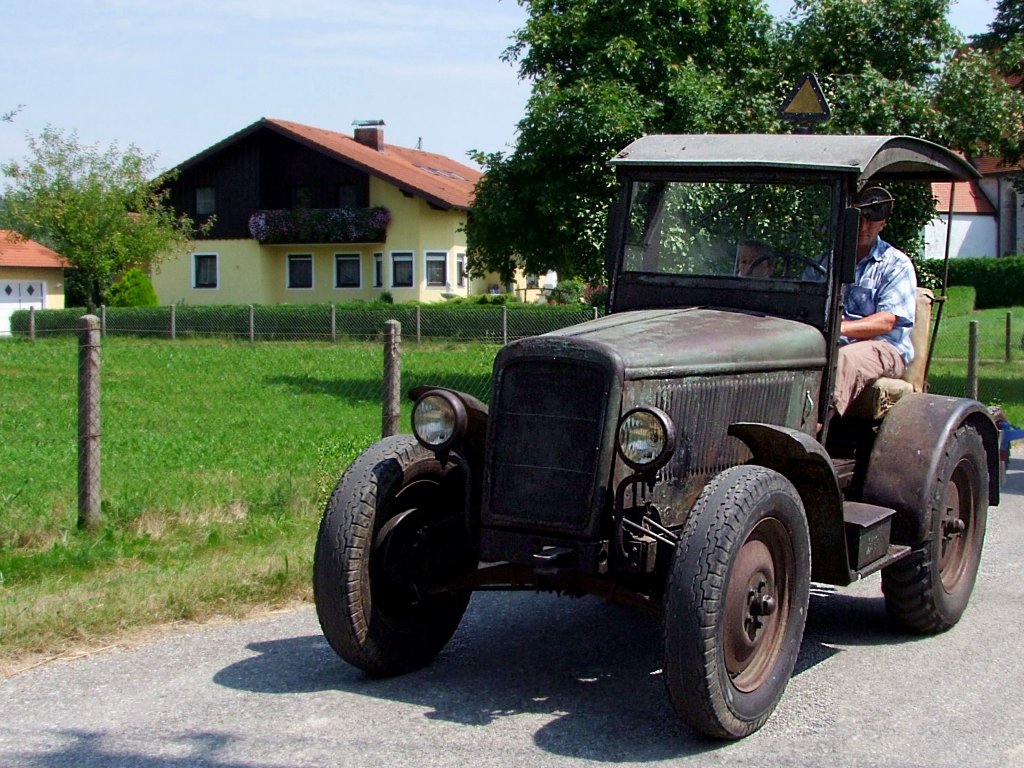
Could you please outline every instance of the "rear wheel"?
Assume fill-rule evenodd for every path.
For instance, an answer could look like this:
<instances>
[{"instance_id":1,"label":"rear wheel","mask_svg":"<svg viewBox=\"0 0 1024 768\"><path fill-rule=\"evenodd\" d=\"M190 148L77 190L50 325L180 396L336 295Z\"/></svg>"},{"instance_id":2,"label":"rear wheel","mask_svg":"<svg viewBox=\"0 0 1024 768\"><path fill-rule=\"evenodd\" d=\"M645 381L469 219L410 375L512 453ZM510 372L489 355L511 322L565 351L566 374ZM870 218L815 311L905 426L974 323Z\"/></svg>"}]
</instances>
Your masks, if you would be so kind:
<instances>
[{"instance_id":1,"label":"rear wheel","mask_svg":"<svg viewBox=\"0 0 1024 768\"><path fill-rule=\"evenodd\" d=\"M457 628L470 598L469 590L442 591L444 584L470 572L477 566L466 533L462 502L463 482L451 462L443 466L410 436L395 436L380 441L361 454L340 479L322 519L314 557L314 597L321 626L330 646L345 660L373 675L392 675L412 671L429 663L441 650Z\"/></svg>"},{"instance_id":2,"label":"rear wheel","mask_svg":"<svg viewBox=\"0 0 1024 768\"><path fill-rule=\"evenodd\" d=\"M664 611L665 680L673 705L682 719L698 732L718 738L741 738L759 729L770 716L785 690L799 651L806 616L810 577L810 542L805 515L799 495L785 476L760 466L740 466L724 471L705 487L694 508L674 554Z\"/></svg>"},{"instance_id":3,"label":"rear wheel","mask_svg":"<svg viewBox=\"0 0 1024 768\"><path fill-rule=\"evenodd\" d=\"M929 535L909 556L882 571L882 587L888 613L897 623L914 632L929 633L944 631L957 623L966 608L976 579L986 527L988 496L987 460L982 438L972 426L964 425L949 437L934 485L929 513L931 524Z\"/></svg>"}]
</instances>

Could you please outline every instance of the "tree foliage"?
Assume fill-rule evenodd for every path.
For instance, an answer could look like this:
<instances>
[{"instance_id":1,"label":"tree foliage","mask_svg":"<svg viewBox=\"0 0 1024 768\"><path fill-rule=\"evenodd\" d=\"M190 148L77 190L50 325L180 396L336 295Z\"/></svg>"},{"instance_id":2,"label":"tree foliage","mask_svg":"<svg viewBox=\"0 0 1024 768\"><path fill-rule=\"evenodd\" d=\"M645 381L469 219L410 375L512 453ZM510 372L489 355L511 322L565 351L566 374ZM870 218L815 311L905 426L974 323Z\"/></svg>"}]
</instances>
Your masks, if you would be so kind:
<instances>
[{"instance_id":1,"label":"tree foliage","mask_svg":"<svg viewBox=\"0 0 1024 768\"><path fill-rule=\"evenodd\" d=\"M8 181L1 213L3 226L42 243L64 256L76 271L68 281L69 301L77 299L94 306L104 301L106 291L120 275L133 267L145 268L159 259L162 254L186 249L193 232L192 220L178 216L166 202L166 192L160 188L154 172L155 156L145 155L134 144L122 151L115 142L105 149L81 143L75 131L69 134L49 126L37 136L27 138L29 152L24 162L11 162L0 168ZM74 296L76 286L82 295Z\"/></svg>"},{"instance_id":2,"label":"tree foliage","mask_svg":"<svg viewBox=\"0 0 1024 768\"><path fill-rule=\"evenodd\" d=\"M475 155L487 173L479 184L467 231L473 270L494 269L509 277L517 265L537 274L548 269L593 280L602 273L606 215L617 188L606 161L633 139L648 133L785 132L793 130L776 118L784 92L805 72L816 72L835 115L821 132L917 135L972 154L989 150L1015 162L1024 150L1024 101L998 74L1002 61L992 52L967 49L947 18L950 0L797 0L788 19L775 23L760 0L518 0L528 8L528 19L504 55L534 85L512 152ZM919 228L934 215L928 187L907 184L889 228L890 237L911 252L919 245Z\"/></svg>"}]
</instances>

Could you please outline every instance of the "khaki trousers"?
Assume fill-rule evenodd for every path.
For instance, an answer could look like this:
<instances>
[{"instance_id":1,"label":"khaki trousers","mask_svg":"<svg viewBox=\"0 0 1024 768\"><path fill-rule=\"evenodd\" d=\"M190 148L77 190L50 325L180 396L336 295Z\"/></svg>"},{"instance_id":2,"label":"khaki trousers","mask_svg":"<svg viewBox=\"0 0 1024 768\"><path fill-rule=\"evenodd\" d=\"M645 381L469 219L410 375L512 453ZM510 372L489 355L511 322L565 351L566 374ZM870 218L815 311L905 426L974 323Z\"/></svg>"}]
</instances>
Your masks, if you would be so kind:
<instances>
[{"instance_id":1,"label":"khaki trousers","mask_svg":"<svg viewBox=\"0 0 1024 768\"><path fill-rule=\"evenodd\" d=\"M868 386L880 377L900 378L905 370L905 363L895 347L887 342L875 340L863 340L844 345L839 348L837 371L833 399L833 403L837 413L842 416L850 403Z\"/></svg>"}]
</instances>

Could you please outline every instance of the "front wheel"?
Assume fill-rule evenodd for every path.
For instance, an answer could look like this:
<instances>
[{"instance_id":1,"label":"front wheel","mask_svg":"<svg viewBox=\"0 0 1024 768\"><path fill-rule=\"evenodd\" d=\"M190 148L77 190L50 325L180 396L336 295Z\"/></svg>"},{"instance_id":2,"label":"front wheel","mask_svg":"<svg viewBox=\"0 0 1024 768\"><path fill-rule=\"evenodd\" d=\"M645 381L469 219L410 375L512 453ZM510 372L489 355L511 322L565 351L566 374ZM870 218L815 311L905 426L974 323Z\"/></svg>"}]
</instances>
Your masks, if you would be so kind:
<instances>
[{"instance_id":1,"label":"front wheel","mask_svg":"<svg viewBox=\"0 0 1024 768\"><path fill-rule=\"evenodd\" d=\"M442 464L410 436L402 435L383 439L362 453L343 475L329 502L320 526L314 557L314 598L321 627L331 647L345 660L372 675L396 675L425 666L441 651L456 629L471 597L468 590L444 590L444 584L471 572L476 566L463 515L464 480L453 463Z\"/></svg>"},{"instance_id":2,"label":"front wheel","mask_svg":"<svg viewBox=\"0 0 1024 768\"><path fill-rule=\"evenodd\" d=\"M798 492L784 476L764 467L749 465L730 468L713 479L700 494L675 551L665 598L664 622L665 680L675 710L690 727L711 737L733 739L752 734L768 720L784 691L797 658L805 624L810 582L810 543L806 518Z\"/></svg>"},{"instance_id":3,"label":"front wheel","mask_svg":"<svg viewBox=\"0 0 1024 768\"><path fill-rule=\"evenodd\" d=\"M986 527L988 496L988 476L986 451L981 437L973 426L963 425L947 439L942 460L935 478L929 511L930 529L928 537L916 546L909 556L882 570L882 588L888 615L904 628L920 633L938 633L957 623L966 608L976 579Z\"/></svg>"}]
</instances>

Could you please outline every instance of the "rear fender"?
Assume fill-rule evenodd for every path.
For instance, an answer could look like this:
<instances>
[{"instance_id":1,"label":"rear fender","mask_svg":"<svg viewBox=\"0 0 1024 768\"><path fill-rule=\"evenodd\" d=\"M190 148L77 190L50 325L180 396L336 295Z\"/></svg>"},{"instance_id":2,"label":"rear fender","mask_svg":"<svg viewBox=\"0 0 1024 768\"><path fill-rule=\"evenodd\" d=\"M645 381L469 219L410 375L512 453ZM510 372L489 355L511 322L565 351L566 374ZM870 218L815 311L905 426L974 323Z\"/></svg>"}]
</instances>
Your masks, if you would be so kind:
<instances>
[{"instance_id":1,"label":"rear fender","mask_svg":"<svg viewBox=\"0 0 1024 768\"><path fill-rule=\"evenodd\" d=\"M842 495L831 460L823 446L812 437L800 431L772 424L742 422L730 425L728 433L744 442L753 454L751 462L774 470L785 476L796 488L803 503L809 527L812 547L812 579L821 582L844 585L850 582L842 512Z\"/></svg>"},{"instance_id":2,"label":"rear fender","mask_svg":"<svg viewBox=\"0 0 1024 768\"><path fill-rule=\"evenodd\" d=\"M921 393L906 395L895 404L882 421L870 456L863 489L863 499L868 502L897 509L894 540L913 546L926 539L931 527L929 515L934 479L938 471L948 437L963 424L973 425L982 438L986 453L989 476L989 505L999 504L999 432L988 410L980 403L974 400Z\"/></svg>"}]
</instances>

